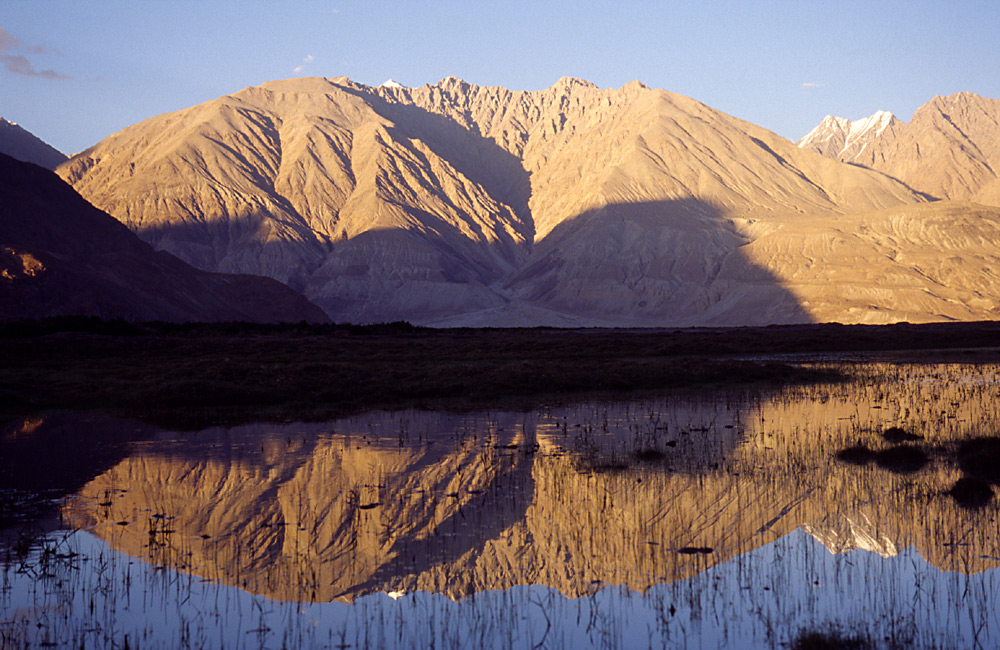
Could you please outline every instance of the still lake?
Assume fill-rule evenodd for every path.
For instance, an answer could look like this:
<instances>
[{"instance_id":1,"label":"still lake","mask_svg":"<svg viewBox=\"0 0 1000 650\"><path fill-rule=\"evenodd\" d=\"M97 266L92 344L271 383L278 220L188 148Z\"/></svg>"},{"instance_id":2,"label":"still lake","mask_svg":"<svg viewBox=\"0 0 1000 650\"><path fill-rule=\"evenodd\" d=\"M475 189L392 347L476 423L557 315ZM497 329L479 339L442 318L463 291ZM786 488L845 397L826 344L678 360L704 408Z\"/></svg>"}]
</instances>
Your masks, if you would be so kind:
<instances>
[{"instance_id":1,"label":"still lake","mask_svg":"<svg viewBox=\"0 0 1000 650\"><path fill-rule=\"evenodd\" d=\"M1000 460L1000 366L962 363L918 364L838 360L849 381L806 386L668 393L652 398L553 405L524 412L376 412L325 423L260 424L180 433L101 415L64 413L7 422L0 434L6 461L0 512L0 648L802 648L811 633L860 644L853 647L1000 648L1000 532L996 486Z\"/></svg>"}]
</instances>

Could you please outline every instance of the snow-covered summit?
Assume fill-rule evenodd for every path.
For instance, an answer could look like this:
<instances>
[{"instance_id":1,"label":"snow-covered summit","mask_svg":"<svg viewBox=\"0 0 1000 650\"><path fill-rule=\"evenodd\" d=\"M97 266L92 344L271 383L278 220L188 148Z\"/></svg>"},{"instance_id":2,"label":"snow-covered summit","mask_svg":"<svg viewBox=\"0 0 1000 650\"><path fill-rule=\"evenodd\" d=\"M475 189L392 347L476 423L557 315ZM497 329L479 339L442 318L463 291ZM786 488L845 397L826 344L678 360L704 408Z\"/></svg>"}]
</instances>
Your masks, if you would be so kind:
<instances>
[{"instance_id":1,"label":"snow-covered summit","mask_svg":"<svg viewBox=\"0 0 1000 650\"><path fill-rule=\"evenodd\" d=\"M850 129L851 121L844 118L827 115L821 122L797 143L798 147L817 151L825 155L836 155L843 148L847 133Z\"/></svg>"},{"instance_id":2,"label":"snow-covered summit","mask_svg":"<svg viewBox=\"0 0 1000 650\"><path fill-rule=\"evenodd\" d=\"M881 110L869 117L857 120L851 122L844 146L839 156L842 157L853 152L855 158L872 140L880 136L885 130L891 126L896 119L892 113Z\"/></svg>"},{"instance_id":3,"label":"snow-covered summit","mask_svg":"<svg viewBox=\"0 0 1000 650\"><path fill-rule=\"evenodd\" d=\"M897 126L902 124L891 112L881 110L868 117L852 121L845 118L828 115L811 131L797 143L800 148L808 149L845 162L862 162L865 151L876 140L892 132Z\"/></svg>"},{"instance_id":4,"label":"snow-covered summit","mask_svg":"<svg viewBox=\"0 0 1000 650\"><path fill-rule=\"evenodd\" d=\"M893 557L899 554L900 548L891 538L880 532L874 522L865 513L858 513L854 516L842 515L832 515L826 518L817 525L805 525L801 528L820 542L833 554L837 554L859 549L876 553L885 558Z\"/></svg>"},{"instance_id":5,"label":"snow-covered summit","mask_svg":"<svg viewBox=\"0 0 1000 650\"><path fill-rule=\"evenodd\" d=\"M381 84L380 83L380 87L391 88L404 88L406 87L390 78Z\"/></svg>"}]
</instances>

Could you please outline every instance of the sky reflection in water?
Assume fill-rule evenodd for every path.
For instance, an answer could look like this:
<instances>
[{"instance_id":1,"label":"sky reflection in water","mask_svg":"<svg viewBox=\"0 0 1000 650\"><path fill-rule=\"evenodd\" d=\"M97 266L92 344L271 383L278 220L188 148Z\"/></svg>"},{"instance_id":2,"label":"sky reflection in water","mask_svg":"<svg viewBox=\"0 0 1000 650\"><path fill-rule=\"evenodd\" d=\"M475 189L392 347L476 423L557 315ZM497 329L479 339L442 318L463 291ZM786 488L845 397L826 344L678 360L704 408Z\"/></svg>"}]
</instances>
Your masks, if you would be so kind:
<instances>
[{"instance_id":1,"label":"sky reflection in water","mask_svg":"<svg viewBox=\"0 0 1000 650\"><path fill-rule=\"evenodd\" d=\"M963 440L992 435L998 412L997 367L896 365L857 366L858 382L780 391L678 396L651 401L589 404L520 413L377 413L325 424L259 425L186 434L147 432L117 461L109 461L60 506L65 525L82 533L54 532L27 558L8 551L0 594L0 638L15 648L24 640L97 648L129 639L130 647L635 647L781 647L803 630L839 629L865 635L877 644L913 647L993 647L999 644L996 498L979 509L960 508L946 492L963 473L956 451ZM914 472L880 464L852 465L835 460L836 451L860 443L877 452L894 447L880 435L892 425L924 437L907 444L928 454L927 464ZM44 435L44 427L69 426L57 418L35 423L30 435Z\"/></svg>"}]
</instances>

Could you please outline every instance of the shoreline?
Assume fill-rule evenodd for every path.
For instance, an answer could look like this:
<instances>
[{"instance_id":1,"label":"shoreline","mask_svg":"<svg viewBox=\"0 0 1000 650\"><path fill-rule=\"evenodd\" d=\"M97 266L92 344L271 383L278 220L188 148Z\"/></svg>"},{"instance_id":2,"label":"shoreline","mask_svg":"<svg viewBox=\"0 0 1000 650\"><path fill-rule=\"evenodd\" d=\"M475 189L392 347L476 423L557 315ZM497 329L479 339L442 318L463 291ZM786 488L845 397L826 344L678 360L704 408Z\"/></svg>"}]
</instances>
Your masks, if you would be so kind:
<instances>
[{"instance_id":1,"label":"shoreline","mask_svg":"<svg viewBox=\"0 0 1000 650\"><path fill-rule=\"evenodd\" d=\"M133 323L72 318L0 324L0 416L7 418L51 410L101 410L186 428L258 420L319 419L376 409L417 408L474 408L498 404L526 404L668 389L762 384L775 386L840 379L836 371L806 365L831 355L891 353L893 362L1000 362L1000 322L879 325L802 325L759 327L638 330L576 329L429 329L398 323L365 326L292 324L282 325Z\"/></svg>"}]
</instances>

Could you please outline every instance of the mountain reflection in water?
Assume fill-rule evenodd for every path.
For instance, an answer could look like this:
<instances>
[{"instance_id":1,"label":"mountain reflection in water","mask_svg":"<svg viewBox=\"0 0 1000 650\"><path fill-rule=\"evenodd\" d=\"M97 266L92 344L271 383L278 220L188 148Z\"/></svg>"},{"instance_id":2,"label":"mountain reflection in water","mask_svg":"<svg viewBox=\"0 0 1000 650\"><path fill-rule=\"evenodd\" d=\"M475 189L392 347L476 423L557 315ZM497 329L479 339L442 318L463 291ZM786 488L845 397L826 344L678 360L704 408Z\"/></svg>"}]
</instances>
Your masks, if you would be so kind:
<instances>
[{"instance_id":1,"label":"mountain reflection in water","mask_svg":"<svg viewBox=\"0 0 1000 650\"><path fill-rule=\"evenodd\" d=\"M892 635L919 634L925 612L954 617L963 640L997 639L995 569L1000 563L996 497L977 508L962 507L947 493L963 474L956 451L963 440L993 436L1000 412L997 366L860 364L852 369L857 381L768 392L730 392L557 407L525 413L374 413L325 424L256 425L183 434L161 432L133 445L129 454L85 484L62 508L65 525L86 530L116 550L148 562L154 570L177 571L278 601L365 602L379 592L416 603L423 591L457 600L476 595L484 604L502 597L488 592L520 593L542 611L543 630L554 595L611 599L608 593L641 593L652 617L699 611L743 610L748 603L707 601L750 599L779 626L802 616L818 625L843 609L822 591L834 583L882 603L853 609L848 622L866 627L877 614ZM921 437L904 443L925 453L929 461L919 469L838 462L838 450L863 445L875 453L900 445L882 438L890 426ZM956 579L924 577L927 563L942 571L985 575L962 579L962 588L979 594L951 594ZM871 552L847 563L868 573L849 573L840 554L857 549ZM795 630L771 631L765 643L785 642ZM701 591L680 596L668 584ZM812 551L818 540L830 553ZM725 622L735 632L745 623Z\"/></svg>"}]
</instances>

